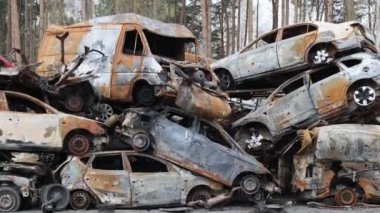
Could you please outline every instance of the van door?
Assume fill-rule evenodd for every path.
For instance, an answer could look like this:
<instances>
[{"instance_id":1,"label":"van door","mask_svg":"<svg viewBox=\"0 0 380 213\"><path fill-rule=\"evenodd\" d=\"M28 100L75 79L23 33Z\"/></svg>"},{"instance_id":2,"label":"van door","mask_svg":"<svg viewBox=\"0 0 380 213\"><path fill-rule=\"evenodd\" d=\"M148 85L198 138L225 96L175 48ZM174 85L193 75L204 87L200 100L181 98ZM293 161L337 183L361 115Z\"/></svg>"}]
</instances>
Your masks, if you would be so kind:
<instances>
[{"instance_id":1,"label":"van door","mask_svg":"<svg viewBox=\"0 0 380 213\"><path fill-rule=\"evenodd\" d=\"M140 76L142 71L142 66L145 55L146 48L143 42L144 41L141 33L136 26L125 26L122 30L121 37L119 40L119 44L117 47L116 60L114 60L113 71L111 78L111 97L113 100L128 101L132 101L131 95L131 91L134 80Z\"/></svg>"}]
</instances>

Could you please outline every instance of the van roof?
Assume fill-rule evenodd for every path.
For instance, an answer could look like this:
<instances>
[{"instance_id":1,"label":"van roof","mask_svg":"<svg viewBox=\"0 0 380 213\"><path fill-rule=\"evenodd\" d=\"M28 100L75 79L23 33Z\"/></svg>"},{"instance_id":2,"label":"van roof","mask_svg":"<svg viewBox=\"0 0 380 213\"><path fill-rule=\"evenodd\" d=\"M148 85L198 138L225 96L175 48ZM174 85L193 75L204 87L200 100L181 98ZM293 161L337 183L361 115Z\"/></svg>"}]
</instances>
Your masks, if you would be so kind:
<instances>
[{"instance_id":1,"label":"van roof","mask_svg":"<svg viewBox=\"0 0 380 213\"><path fill-rule=\"evenodd\" d=\"M131 13L127 13L123 14L120 14L108 16L99 17L83 22L75 24L68 26L58 26L54 25L50 26L47 30L49 32L53 32L57 33L59 31L64 31L65 29L83 27L90 27L95 25L118 24L137 24L141 26L145 30L151 31L153 33L158 34L164 36L191 39L195 39L194 34L187 28L183 25L172 23L166 23L146 17L137 14Z\"/></svg>"}]
</instances>

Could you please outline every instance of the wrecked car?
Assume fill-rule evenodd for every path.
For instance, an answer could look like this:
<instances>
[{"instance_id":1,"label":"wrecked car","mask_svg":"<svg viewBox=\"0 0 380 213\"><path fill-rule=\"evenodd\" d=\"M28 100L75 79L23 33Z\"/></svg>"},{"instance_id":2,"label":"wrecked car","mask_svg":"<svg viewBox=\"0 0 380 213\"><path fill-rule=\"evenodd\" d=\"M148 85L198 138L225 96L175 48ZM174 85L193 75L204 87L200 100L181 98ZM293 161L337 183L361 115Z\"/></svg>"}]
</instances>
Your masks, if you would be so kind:
<instances>
[{"instance_id":1,"label":"wrecked car","mask_svg":"<svg viewBox=\"0 0 380 213\"><path fill-rule=\"evenodd\" d=\"M164 23L138 15L128 13L96 18L85 22L64 27L52 26L48 28L42 40L37 60L44 63L36 70L41 76L49 76L55 73L53 67L60 62L60 44L55 36L67 33L65 44L65 60L72 60L74 56L80 54L84 46L99 50L107 56L104 67L98 73L100 77L89 81L97 89L104 100L109 102L134 103L141 106L149 106L154 105L157 97L169 97L177 95L177 91L184 78L199 83L201 88L207 88L215 91L209 94L215 99L224 97L224 93L215 90L218 86L218 78L210 69L206 59L202 60L199 57L191 57L191 61L185 61L185 51L187 46L198 46L195 36L183 25ZM229 110L228 101L224 100L226 109ZM205 105L206 111L213 111ZM198 58L198 62L193 62ZM83 94L88 96L92 94Z\"/></svg>"},{"instance_id":2,"label":"wrecked car","mask_svg":"<svg viewBox=\"0 0 380 213\"><path fill-rule=\"evenodd\" d=\"M294 132L298 129L307 128L313 125L317 125L326 121L331 123L353 119L352 115L359 116L367 111L361 109L372 109L375 111L377 92L379 88L380 78L380 56L369 53L357 53L352 55L343 57L335 61L329 67L322 67L307 71L290 79L277 88L257 109L232 123L232 127L235 132L235 138L243 148L247 150L258 151L265 149L271 149L275 143L281 139L284 135Z\"/></svg>"},{"instance_id":3,"label":"wrecked car","mask_svg":"<svg viewBox=\"0 0 380 213\"><path fill-rule=\"evenodd\" d=\"M52 203L53 205L49 207L53 210L63 210L69 205L69 193L61 184L48 184L53 182L53 177L51 171L44 164L32 163L25 163L3 162L0 165L0 212L14 212L20 209L21 204L27 204L34 206L40 201L43 207Z\"/></svg>"},{"instance_id":4,"label":"wrecked car","mask_svg":"<svg viewBox=\"0 0 380 213\"><path fill-rule=\"evenodd\" d=\"M211 64L212 70L218 75L222 89L229 89L236 85L249 81L252 88L260 88L260 86L271 87L276 87L284 81L299 73L303 69L318 64L331 62L340 55L345 55L360 51L378 52L372 35L364 26L357 22L347 22L339 24L320 22L307 22L288 26L274 30L261 36L238 52L232 55Z\"/></svg>"},{"instance_id":5,"label":"wrecked car","mask_svg":"<svg viewBox=\"0 0 380 213\"><path fill-rule=\"evenodd\" d=\"M335 125L319 127L309 130L308 129L299 131L301 147L293 158L294 168L294 173L292 183L302 194L301 198L305 200L320 200L331 197L335 199L335 203L340 206L353 205L357 202L364 202L375 203L379 201L380 195L379 168L379 154L380 144L379 138L380 126L374 125L346 124Z\"/></svg>"},{"instance_id":6,"label":"wrecked car","mask_svg":"<svg viewBox=\"0 0 380 213\"><path fill-rule=\"evenodd\" d=\"M33 97L20 93L8 91L0 91L0 122L0 149L13 151L50 152L58 152L63 151L75 155L82 155L86 153L91 149L98 148L107 143L106 127L97 121L63 113L58 111L52 107Z\"/></svg>"},{"instance_id":7,"label":"wrecked car","mask_svg":"<svg viewBox=\"0 0 380 213\"><path fill-rule=\"evenodd\" d=\"M117 207L177 206L186 204L192 201L202 200L205 201L223 191L223 185L206 178L199 176L172 164L163 159L131 151L113 151L109 152L101 152L93 153L83 157L74 157L64 166L60 173L61 183L71 191L70 204L73 209L86 209L93 205Z\"/></svg>"},{"instance_id":8,"label":"wrecked car","mask_svg":"<svg viewBox=\"0 0 380 213\"><path fill-rule=\"evenodd\" d=\"M137 151L144 152L151 152L156 156L160 157L187 169L221 183L229 187L241 187L242 191L249 195L252 195L263 192L273 192L277 190L275 185L276 181L269 171L259 162L253 157L245 153L239 146L219 124L188 115L180 110L172 108L165 108L160 112L145 108L131 108L124 111L121 134L124 141L132 146Z\"/></svg>"}]
</instances>

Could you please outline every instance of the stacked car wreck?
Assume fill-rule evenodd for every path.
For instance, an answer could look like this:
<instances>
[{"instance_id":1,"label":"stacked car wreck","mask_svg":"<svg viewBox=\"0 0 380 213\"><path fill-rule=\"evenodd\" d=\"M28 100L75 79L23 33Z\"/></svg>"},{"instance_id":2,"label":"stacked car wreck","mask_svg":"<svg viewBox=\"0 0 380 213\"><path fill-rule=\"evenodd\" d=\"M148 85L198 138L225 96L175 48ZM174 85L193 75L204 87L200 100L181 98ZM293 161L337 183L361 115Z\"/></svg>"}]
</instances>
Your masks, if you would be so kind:
<instances>
[{"instance_id":1,"label":"stacked car wreck","mask_svg":"<svg viewBox=\"0 0 380 213\"><path fill-rule=\"evenodd\" d=\"M375 176L378 172L378 161L376 152L378 145L377 107L380 72L380 59L371 37L363 26L354 22L337 24L309 22L277 29L260 37L237 53L217 62L188 52L197 53L199 46L193 34L182 25L164 23L134 14L121 14L112 16L102 17L69 26L50 26L42 39L37 63L31 64L25 60L16 65L1 57L0 84L0 146L2 160L0 171L0 211L18 211L22 200L27 199L34 205L41 203L42 210L85 209L101 206L116 208L172 206L210 207L237 199L257 203L280 194L297 193L302 200L319 200L334 197L337 205L353 205L359 200L376 202L379 184ZM256 106L240 105L230 96L253 99ZM263 64L263 55L272 54L277 60L273 65ZM32 155L39 160L19 160ZM19 49L13 51L23 56Z\"/></svg>"}]
</instances>

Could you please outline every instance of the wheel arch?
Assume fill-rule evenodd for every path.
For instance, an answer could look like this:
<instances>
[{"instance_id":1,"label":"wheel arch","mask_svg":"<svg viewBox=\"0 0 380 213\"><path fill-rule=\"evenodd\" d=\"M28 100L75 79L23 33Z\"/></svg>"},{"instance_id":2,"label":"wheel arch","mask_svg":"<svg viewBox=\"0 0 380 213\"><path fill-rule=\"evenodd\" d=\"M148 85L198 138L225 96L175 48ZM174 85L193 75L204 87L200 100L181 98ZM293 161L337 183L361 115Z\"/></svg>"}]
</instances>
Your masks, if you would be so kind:
<instances>
[{"instance_id":1,"label":"wheel arch","mask_svg":"<svg viewBox=\"0 0 380 213\"><path fill-rule=\"evenodd\" d=\"M96 205L101 203L100 199L95 195L97 194L94 194L91 190L83 188L75 188L77 189L73 189L69 191L70 195L70 199L72 194L73 193L77 191L83 191L87 193L90 197L91 201L90 205L93 204L95 204Z\"/></svg>"},{"instance_id":2,"label":"wheel arch","mask_svg":"<svg viewBox=\"0 0 380 213\"><path fill-rule=\"evenodd\" d=\"M192 187L186 195L186 203L190 202L190 198L194 193L196 191L200 189L205 189L210 191L210 192L212 191L211 187L204 184L199 184L201 185L196 185Z\"/></svg>"},{"instance_id":3,"label":"wheel arch","mask_svg":"<svg viewBox=\"0 0 380 213\"><path fill-rule=\"evenodd\" d=\"M329 42L321 42L315 43L309 46L304 56L305 63L308 64L312 64L312 62L310 60L310 53L312 53L312 49L313 50L319 47L319 46L326 45L327 45L333 49L328 50L331 51L335 51L334 54L334 55L338 52L338 48L337 47L332 41L327 41Z\"/></svg>"}]
</instances>

